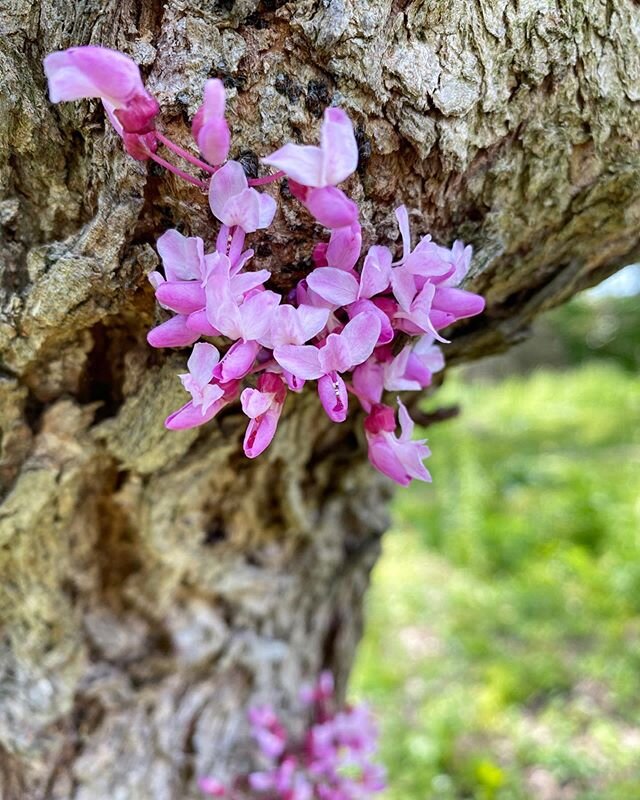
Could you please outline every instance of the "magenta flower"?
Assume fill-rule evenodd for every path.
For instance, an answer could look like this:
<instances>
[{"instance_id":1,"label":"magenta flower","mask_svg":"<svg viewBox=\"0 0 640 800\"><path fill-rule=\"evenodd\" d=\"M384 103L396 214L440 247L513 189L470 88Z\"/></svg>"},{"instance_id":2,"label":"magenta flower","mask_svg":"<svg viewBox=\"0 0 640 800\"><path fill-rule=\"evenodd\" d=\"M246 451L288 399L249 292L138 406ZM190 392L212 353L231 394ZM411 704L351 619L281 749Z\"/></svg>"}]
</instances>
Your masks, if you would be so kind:
<instances>
[{"instance_id":1,"label":"magenta flower","mask_svg":"<svg viewBox=\"0 0 640 800\"><path fill-rule=\"evenodd\" d=\"M341 422L346 419L348 400L346 386L340 374L351 370L370 356L377 342L380 331L380 321L375 315L363 313L350 320L340 334L333 333L328 336L322 348L311 345L283 345L274 349L274 357L281 367L302 380L318 379L318 391L324 409L333 421Z\"/></svg>"},{"instance_id":2,"label":"magenta flower","mask_svg":"<svg viewBox=\"0 0 640 800\"><path fill-rule=\"evenodd\" d=\"M422 463L431 453L423 440L411 441L414 425L404 405L398 399L401 434L397 438L395 434L396 424L394 411L386 405L375 405L365 420L365 432L368 444L368 452L369 458L374 467L402 486L406 486L414 479L430 482L432 477Z\"/></svg>"},{"instance_id":3,"label":"magenta flower","mask_svg":"<svg viewBox=\"0 0 640 800\"><path fill-rule=\"evenodd\" d=\"M253 232L260 228L266 228L271 224L277 208L276 201L268 194L259 192L255 189L249 187L248 181L241 164L234 161L229 161L212 176L209 191L209 203L214 216L228 226L238 226L248 233Z\"/></svg>"},{"instance_id":4,"label":"magenta flower","mask_svg":"<svg viewBox=\"0 0 640 800\"><path fill-rule=\"evenodd\" d=\"M287 385L280 376L270 372L265 372L259 377L256 389L247 388L242 392L241 401L243 411L250 419L246 432L243 446L245 454L250 458L254 458L261 454L269 445L274 437L287 394Z\"/></svg>"},{"instance_id":5,"label":"magenta flower","mask_svg":"<svg viewBox=\"0 0 640 800\"><path fill-rule=\"evenodd\" d=\"M321 146L302 146L294 144L287 144L271 155L262 159L263 162L283 171L287 176L303 186L312 187L322 187L335 186L343 181L356 170L358 159L358 149L351 121L341 108L329 108L325 111L321 132Z\"/></svg>"},{"instance_id":6,"label":"magenta flower","mask_svg":"<svg viewBox=\"0 0 640 800\"><path fill-rule=\"evenodd\" d=\"M108 109L114 114L124 131L131 133L145 133L151 130L153 120L160 110L156 101L144 88L138 67L132 59L120 52L101 47L85 46L52 53L44 59L44 68L49 84L49 94L52 102L68 101L86 98L100 98Z\"/></svg>"},{"instance_id":7,"label":"magenta flower","mask_svg":"<svg viewBox=\"0 0 640 800\"><path fill-rule=\"evenodd\" d=\"M222 164L227 158L230 145L230 131L224 115L225 109L225 92L223 83L218 79L207 80L205 86L203 103L196 113L192 122L192 131L201 153L208 162L215 165Z\"/></svg>"},{"instance_id":8,"label":"magenta flower","mask_svg":"<svg viewBox=\"0 0 640 800\"><path fill-rule=\"evenodd\" d=\"M363 241L358 205L338 187L358 166L358 149L351 121L339 107L325 110L318 147L288 143L262 161L280 171L249 181L240 163L229 161L230 131L225 116L225 91L221 80L206 81L202 104L192 120L192 133L205 162L154 127L159 105L144 87L139 68L127 55L92 45L49 54L44 63L52 102L89 97L101 98L108 117L133 159L150 160L207 194L213 215L221 222L212 252L205 254L203 240L170 229L157 242L163 268L148 275L159 305L174 315L148 332L148 343L157 348L195 345L181 380L192 399L166 419L168 429L190 428L211 420L224 406L238 399L245 378L258 373L256 388L245 388L240 401L249 419L243 448L248 457L257 457L273 439L288 389L301 392L306 380L316 380L321 403L331 419L341 423L347 416L349 391L356 395L368 415L365 427L371 464L404 486L413 478L430 480L422 460L430 453L424 443L409 441L413 425L402 403L399 412L401 434L396 437L394 412L383 403L385 391L417 391L431 384L433 373L444 366L443 356L433 339L445 342L439 331L457 321L480 313L485 305L481 297L458 287L470 270L471 248L456 240L451 248L439 246L426 235L412 248L408 210L402 205L396 211L402 242L402 255L394 264L389 248L373 244L358 268ZM309 245L315 269L288 289L286 296L263 288L271 274L266 270L244 271L255 251L245 248L246 235L271 224L277 208L274 198L254 188L287 175L291 193L330 234L329 240ZM314 800L357 800L378 778L368 766L356 781L341 777L322 786L312 784ZM288 782L287 800L305 800L310 790L299 774L303 757L283 759L277 781ZM226 338L223 357L213 345L198 341L202 337ZM198 170L197 177L171 161L177 158ZM323 716L321 699L315 698L316 711ZM400 342L397 334L416 338Z\"/></svg>"}]
</instances>

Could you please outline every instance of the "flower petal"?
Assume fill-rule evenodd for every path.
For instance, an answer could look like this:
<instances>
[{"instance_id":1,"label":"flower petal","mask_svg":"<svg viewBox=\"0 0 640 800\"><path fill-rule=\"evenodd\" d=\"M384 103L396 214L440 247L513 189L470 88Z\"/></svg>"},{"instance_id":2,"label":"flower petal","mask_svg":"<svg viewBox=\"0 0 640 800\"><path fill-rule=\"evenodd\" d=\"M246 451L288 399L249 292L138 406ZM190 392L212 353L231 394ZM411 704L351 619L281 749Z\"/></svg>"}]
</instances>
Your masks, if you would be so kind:
<instances>
[{"instance_id":1,"label":"flower petal","mask_svg":"<svg viewBox=\"0 0 640 800\"><path fill-rule=\"evenodd\" d=\"M323 159L323 166L322 184L312 184L315 185L329 185L334 186L343 181L356 170L358 161L358 148L351 121L347 115L342 109L333 107L325 110L323 123L321 131L321 147Z\"/></svg>"},{"instance_id":2,"label":"flower petal","mask_svg":"<svg viewBox=\"0 0 640 800\"><path fill-rule=\"evenodd\" d=\"M357 279L346 271L333 267L322 267L316 269L307 276L307 285L317 294L325 300L337 307L346 305L355 301L358 295L359 287Z\"/></svg>"},{"instance_id":3,"label":"flower petal","mask_svg":"<svg viewBox=\"0 0 640 800\"><path fill-rule=\"evenodd\" d=\"M318 187L323 185L323 153L320 147L312 146L302 146L290 143L284 146L269 156L262 159L263 162L285 172L287 176L304 186Z\"/></svg>"},{"instance_id":4,"label":"flower petal","mask_svg":"<svg viewBox=\"0 0 640 800\"><path fill-rule=\"evenodd\" d=\"M280 366L297 377L305 380L316 379L323 375L323 370L320 365L319 354L318 348L311 345L300 346L294 345L283 345L274 349L273 353L275 359Z\"/></svg>"},{"instance_id":5,"label":"flower petal","mask_svg":"<svg viewBox=\"0 0 640 800\"><path fill-rule=\"evenodd\" d=\"M163 263L166 279L171 281L201 280L204 264L204 243L200 237L185 237L179 231L171 229L165 232L157 241L157 249Z\"/></svg>"},{"instance_id":6,"label":"flower petal","mask_svg":"<svg viewBox=\"0 0 640 800\"><path fill-rule=\"evenodd\" d=\"M214 346L208 343L201 342L194 345L192 353L188 360L187 365L189 371L193 377L200 386L204 386L210 382L213 376L214 368L221 358L218 349Z\"/></svg>"},{"instance_id":7,"label":"flower petal","mask_svg":"<svg viewBox=\"0 0 640 800\"><path fill-rule=\"evenodd\" d=\"M176 347L191 345L199 338L199 334L188 328L187 323L187 317L182 315L177 315L149 331L147 335L147 340L150 345L155 348Z\"/></svg>"},{"instance_id":8,"label":"flower petal","mask_svg":"<svg viewBox=\"0 0 640 800\"><path fill-rule=\"evenodd\" d=\"M325 187L310 190L305 201L306 207L319 223L328 228L339 228L351 225L357 221L359 212L357 204L351 200L340 190L334 187Z\"/></svg>"},{"instance_id":9,"label":"flower petal","mask_svg":"<svg viewBox=\"0 0 640 800\"><path fill-rule=\"evenodd\" d=\"M340 335L341 340L346 344L350 354L352 367L364 362L371 354L377 343L381 328L380 320L375 314L368 312L362 312L348 322Z\"/></svg>"},{"instance_id":10,"label":"flower petal","mask_svg":"<svg viewBox=\"0 0 640 800\"><path fill-rule=\"evenodd\" d=\"M248 188L248 182L242 165L234 161L229 161L211 177L209 192L209 201L212 212L220 221L225 222L223 218L226 204L234 197L238 195Z\"/></svg>"}]
</instances>

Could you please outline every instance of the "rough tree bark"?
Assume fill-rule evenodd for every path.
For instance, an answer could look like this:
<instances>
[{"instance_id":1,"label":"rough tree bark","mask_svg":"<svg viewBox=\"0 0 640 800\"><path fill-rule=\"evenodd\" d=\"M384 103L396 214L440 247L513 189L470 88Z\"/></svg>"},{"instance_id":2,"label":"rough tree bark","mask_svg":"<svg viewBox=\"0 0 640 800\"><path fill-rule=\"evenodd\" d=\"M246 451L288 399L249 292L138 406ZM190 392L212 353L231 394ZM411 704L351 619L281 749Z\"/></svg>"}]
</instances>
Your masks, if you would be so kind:
<instances>
[{"instance_id":1,"label":"rough tree bark","mask_svg":"<svg viewBox=\"0 0 640 800\"><path fill-rule=\"evenodd\" d=\"M298 684L330 666L344 685L361 627L362 598L386 520L387 484L366 465L362 440L353 421L332 426L308 395L290 401L275 444L254 464L239 456L243 424L235 408L203 430L168 434L160 421L183 401L175 375L184 365L184 354L151 351L144 333L158 315L145 275L157 264L152 242L169 225L212 239L212 221L201 193L126 157L97 103L48 104L40 60L49 51L81 43L99 43L129 51L143 67L171 134L184 143L206 77L223 76L228 86L235 151L251 171L256 158L291 138L313 141L322 109L333 100L346 107L358 125L362 164L349 186L364 210L366 238L396 237L392 208L403 201L412 209L413 228L447 242L460 235L477 249L469 286L486 294L488 313L458 330L449 352L456 361L503 349L523 335L532 317L632 260L639 249L640 9L632 0L305 0L286 4L272 0L70 2L66 0L1 0L0 5L0 222L3 229L0 334L0 479L5 497L0 517L0 793L5 799L158 800L197 797L194 775L241 768L248 756L245 708L266 698L294 717ZM284 289L308 269L310 221L282 194L276 234L258 243L259 259Z\"/></svg>"}]
</instances>

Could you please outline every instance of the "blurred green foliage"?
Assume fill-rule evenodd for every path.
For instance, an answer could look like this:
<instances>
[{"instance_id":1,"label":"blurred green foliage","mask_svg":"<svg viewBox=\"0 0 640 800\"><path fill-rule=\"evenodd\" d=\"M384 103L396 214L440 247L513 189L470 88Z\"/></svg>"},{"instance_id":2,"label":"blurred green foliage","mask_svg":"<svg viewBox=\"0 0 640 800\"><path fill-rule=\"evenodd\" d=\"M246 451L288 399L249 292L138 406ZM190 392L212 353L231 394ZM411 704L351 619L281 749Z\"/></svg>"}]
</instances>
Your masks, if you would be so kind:
<instances>
[{"instance_id":1,"label":"blurred green foliage","mask_svg":"<svg viewBox=\"0 0 640 800\"><path fill-rule=\"evenodd\" d=\"M433 486L416 485L397 493L394 529L386 538L368 602L368 623L352 682L352 693L369 700L380 716L384 759L391 774L387 800L636 800L640 795L640 381L632 369L636 362L620 348L615 363L591 360L566 372L539 371L493 384L468 384L454 374L428 405L462 402L462 416L429 429ZM572 327L592 330L581 310L568 309ZM576 345L578 362L586 352Z\"/></svg>"}]
</instances>

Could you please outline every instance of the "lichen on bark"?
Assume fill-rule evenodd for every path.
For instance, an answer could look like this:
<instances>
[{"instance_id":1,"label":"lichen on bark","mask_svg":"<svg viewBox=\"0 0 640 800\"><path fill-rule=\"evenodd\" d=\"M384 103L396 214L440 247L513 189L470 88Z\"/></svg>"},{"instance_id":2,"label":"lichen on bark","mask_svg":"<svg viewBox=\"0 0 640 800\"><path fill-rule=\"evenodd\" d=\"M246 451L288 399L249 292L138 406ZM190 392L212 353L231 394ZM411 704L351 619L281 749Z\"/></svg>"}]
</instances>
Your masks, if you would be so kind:
<instances>
[{"instance_id":1,"label":"lichen on bark","mask_svg":"<svg viewBox=\"0 0 640 800\"><path fill-rule=\"evenodd\" d=\"M123 49L140 63L164 110L163 123L180 143L189 144L188 126L207 76L222 76L228 88L235 157L254 170L257 158L288 140L314 141L321 112L329 102L345 106L357 126L362 166L347 186L363 207L366 243L397 238L392 209L403 201L411 210L413 229L447 243L465 237L477 250L468 285L488 298L487 313L456 330L451 360L470 359L508 346L524 334L534 316L635 258L639 246L640 8L630 0L532 0L528 3L452 0L304 0L298 3L246 0L205 4L182 0L82 4L6 0L0 7L0 228L0 480L4 499L0 515L0 794L7 798L71 798L81 800L196 797L195 774L231 772L250 758L244 716L248 703L266 699L282 707L296 725L295 696L300 683L326 666L334 669L343 688L361 625L362 598L385 524L389 488L365 463L363 443L353 420L337 427L324 420L312 395L293 398L272 448L254 463L241 458L242 419L235 407L200 432L168 433L160 422L182 399L174 374L182 370L186 354L151 352L143 336L159 314L145 276L158 263L153 244L163 230L176 224L210 242L214 233L204 196L125 156L96 103L49 105L40 61L47 51L94 42ZM259 260L283 291L306 273L313 227L283 191L276 226L269 239L253 238Z\"/></svg>"}]
</instances>

